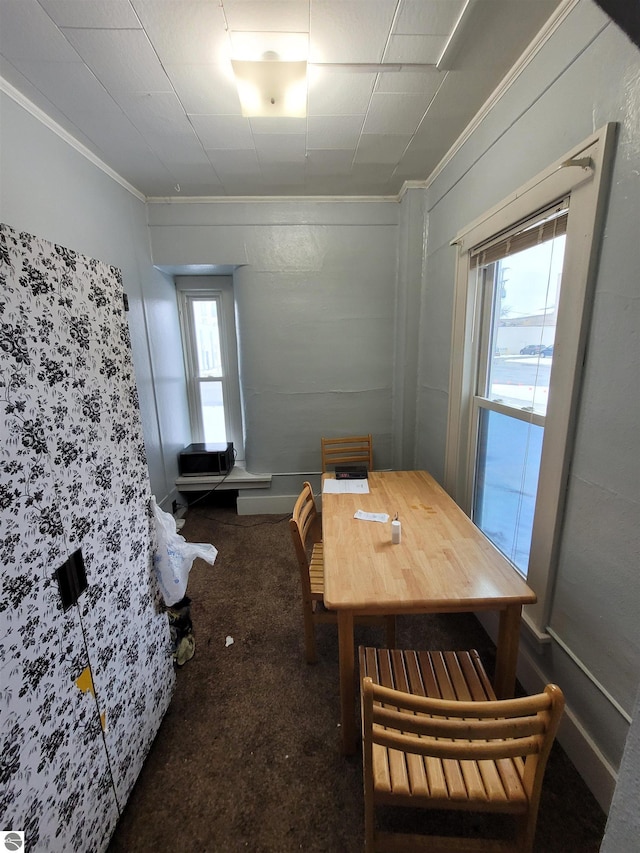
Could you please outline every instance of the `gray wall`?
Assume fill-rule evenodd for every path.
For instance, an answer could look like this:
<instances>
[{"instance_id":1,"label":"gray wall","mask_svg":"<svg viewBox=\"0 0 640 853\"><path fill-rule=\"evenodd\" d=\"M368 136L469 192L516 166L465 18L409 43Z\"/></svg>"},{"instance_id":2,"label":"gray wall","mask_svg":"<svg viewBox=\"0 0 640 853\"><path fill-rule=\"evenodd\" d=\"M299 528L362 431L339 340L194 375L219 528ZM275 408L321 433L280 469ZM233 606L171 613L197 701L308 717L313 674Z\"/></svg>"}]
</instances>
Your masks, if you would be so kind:
<instances>
[{"instance_id":1,"label":"gray wall","mask_svg":"<svg viewBox=\"0 0 640 853\"><path fill-rule=\"evenodd\" d=\"M351 202L345 200L317 202L150 203L149 218L154 263L174 269L191 264L237 266L234 275L240 371L245 421L245 457L248 471L273 474L272 494L298 494L303 478L320 471L320 436L372 432L376 467L392 468L395 340L398 203L381 201Z\"/></svg>"},{"instance_id":2,"label":"gray wall","mask_svg":"<svg viewBox=\"0 0 640 853\"><path fill-rule=\"evenodd\" d=\"M584 374L550 624L556 639L540 650L533 643L529 649L529 669L538 679L557 681L566 692L571 714L574 760L588 777L600 751L603 767L618 768L640 675L640 638L637 628L637 611L640 601L638 484L640 480L638 335L640 247L637 215L640 208L640 55L637 49L590 0L582 0L426 190L428 235L420 331L417 438L417 464L442 475L446 434L455 252L448 244L457 232L607 122L619 122L617 149L594 298ZM602 801L608 800L607 783L592 779Z\"/></svg>"},{"instance_id":3,"label":"gray wall","mask_svg":"<svg viewBox=\"0 0 640 853\"><path fill-rule=\"evenodd\" d=\"M144 202L111 178L4 93L0 92L0 113L2 117L2 144L0 148L0 220L19 230L24 230L120 268L130 305L129 322L152 490L159 503L170 504L177 472L177 449L184 446L183 439L189 432L184 385L184 373L173 283L152 267Z\"/></svg>"}]
</instances>

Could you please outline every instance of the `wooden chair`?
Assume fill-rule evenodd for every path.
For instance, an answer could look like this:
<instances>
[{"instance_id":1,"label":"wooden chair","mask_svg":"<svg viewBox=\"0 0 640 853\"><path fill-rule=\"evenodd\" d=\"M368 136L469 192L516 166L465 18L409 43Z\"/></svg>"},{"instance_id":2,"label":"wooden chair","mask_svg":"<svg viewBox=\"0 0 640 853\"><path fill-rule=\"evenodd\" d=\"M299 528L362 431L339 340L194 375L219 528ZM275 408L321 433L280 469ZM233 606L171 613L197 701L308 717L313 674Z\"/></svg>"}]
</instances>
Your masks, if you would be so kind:
<instances>
[{"instance_id":1,"label":"wooden chair","mask_svg":"<svg viewBox=\"0 0 640 853\"><path fill-rule=\"evenodd\" d=\"M373 469L373 458L372 435L367 435L336 438L321 437L322 469L323 474L332 466L346 464L359 464L366 465L369 471Z\"/></svg>"},{"instance_id":2,"label":"wooden chair","mask_svg":"<svg viewBox=\"0 0 640 853\"><path fill-rule=\"evenodd\" d=\"M296 501L290 521L290 529L299 565L302 593L306 659L308 663L316 663L317 657L315 638L315 624L327 622L337 623L337 615L335 611L326 610L324 606L324 565L321 526L321 520L316 508L312 487L309 482L304 482L302 490ZM386 626L386 642L390 646L395 645L395 616L356 616L354 622Z\"/></svg>"},{"instance_id":3,"label":"wooden chair","mask_svg":"<svg viewBox=\"0 0 640 853\"><path fill-rule=\"evenodd\" d=\"M532 852L544 770L564 707L563 692L555 685L547 685L540 695L498 701L476 652L414 652L360 647L365 815L365 851L410 850L453 853L513 851ZM439 836L377 831L374 810L379 805L412 806L430 809L504 813L515 817L515 831L511 839L498 839Z\"/></svg>"}]
</instances>

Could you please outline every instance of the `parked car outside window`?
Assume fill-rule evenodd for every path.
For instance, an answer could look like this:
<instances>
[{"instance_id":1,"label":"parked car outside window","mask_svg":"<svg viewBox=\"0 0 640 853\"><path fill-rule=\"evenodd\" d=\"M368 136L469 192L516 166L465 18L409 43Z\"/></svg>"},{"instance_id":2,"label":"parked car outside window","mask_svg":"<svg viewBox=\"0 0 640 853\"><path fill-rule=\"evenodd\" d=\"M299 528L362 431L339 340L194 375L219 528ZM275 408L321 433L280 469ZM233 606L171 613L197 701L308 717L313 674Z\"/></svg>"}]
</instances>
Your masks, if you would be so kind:
<instances>
[{"instance_id":1,"label":"parked car outside window","mask_svg":"<svg viewBox=\"0 0 640 853\"><path fill-rule=\"evenodd\" d=\"M541 352L542 357L552 357L553 355L554 349L554 345L551 345L544 347Z\"/></svg>"},{"instance_id":2,"label":"parked car outside window","mask_svg":"<svg viewBox=\"0 0 640 853\"><path fill-rule=\"evenodd\" d=\"M531 344L527 345L520 350L520 354L527 355L534 355L539 354L545 349L544 345L540 344Z\"/></svg>"}]
</instances>

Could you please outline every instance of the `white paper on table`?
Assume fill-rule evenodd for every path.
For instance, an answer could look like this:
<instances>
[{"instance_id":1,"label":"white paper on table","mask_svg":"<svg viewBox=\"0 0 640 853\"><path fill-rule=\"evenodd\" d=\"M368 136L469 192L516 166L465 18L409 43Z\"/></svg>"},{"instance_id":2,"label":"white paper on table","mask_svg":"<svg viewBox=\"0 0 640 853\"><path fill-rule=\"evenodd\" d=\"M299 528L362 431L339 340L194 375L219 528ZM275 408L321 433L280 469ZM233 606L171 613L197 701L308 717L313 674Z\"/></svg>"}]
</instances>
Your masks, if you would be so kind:
<instances>
[{"instance_id":1,"label":"white paper on table","mask_svg":"<svg viewBox=\"0 0 640 853\"><path fill-rule=\"evenodd\" d=\"M378 513L366 512L362 510L357 510L355 514L354 513L354 518L362 520L384 523L388 522L390 517L387 513Z\"/></svg>"},{"instance_id":2,"label":"white paper on table","mask_svg":"<svg viewBox=\"0 0 640 853\"><path fill-rule=\"evenodd\" d=\"M323 493L334 493L338 494L351 493L367 494L370 492L368 480L364 479L346 479L342 480L330 479L325 479L323 485Z\"/></svg>"}]
</instances>

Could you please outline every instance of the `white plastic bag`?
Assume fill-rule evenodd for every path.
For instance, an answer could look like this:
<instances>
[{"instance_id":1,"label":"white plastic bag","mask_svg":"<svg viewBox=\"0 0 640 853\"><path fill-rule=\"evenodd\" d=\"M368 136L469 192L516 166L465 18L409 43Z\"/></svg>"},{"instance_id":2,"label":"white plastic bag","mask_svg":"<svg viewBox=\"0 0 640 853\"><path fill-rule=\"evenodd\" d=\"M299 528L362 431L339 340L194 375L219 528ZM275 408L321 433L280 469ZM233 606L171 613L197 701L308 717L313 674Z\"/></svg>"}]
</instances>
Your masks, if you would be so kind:
<instances>
[{"instance_id":1,"label":"white plastic bag","mask_svg":"<svg viewBox=\"0 0 640 853\"><path fill-rule=\"evenodd\" d=\"M181 600L186 594L188 578L194 559L200 558L213 565L217 556L217 549L211 544L187 542L184 537L178 534L174 517L164 511L158 506L154 496L151 496L151 503L157 535L157 547L153 561L162 594L166 605L171 606Z\"/></svg>"}]
</instances>

